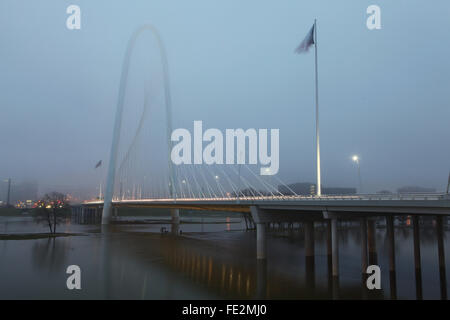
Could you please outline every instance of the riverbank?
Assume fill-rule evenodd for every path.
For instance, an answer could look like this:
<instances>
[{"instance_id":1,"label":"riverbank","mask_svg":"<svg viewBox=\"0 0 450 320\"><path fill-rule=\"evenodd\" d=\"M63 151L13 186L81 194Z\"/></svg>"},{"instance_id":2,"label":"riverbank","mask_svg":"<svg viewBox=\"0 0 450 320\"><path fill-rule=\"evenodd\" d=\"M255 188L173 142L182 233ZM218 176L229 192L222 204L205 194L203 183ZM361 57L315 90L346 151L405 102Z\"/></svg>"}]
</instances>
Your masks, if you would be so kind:
<instances>
[{"instance_id":1,"label":"riverbank","mask_svg":"<svg viewBox=\"0 0 450 320\"><path fill-rule=\"evenodd\" d=\"M1 209L0 207L0 216L4 216L8 217L11 216L11 217L16 216L23 216L28 214L27 212L22 209L18 209L13 207L7 208L6 207L2 207Z\"/></svg>"},{"instance_id":2,"label":"riverbank","mask_svg":"<svg viewBox=\"0 0 450 320\"><path fill-rule=\"evenodd\" d=\"M31 240L49 238L65 237L86 235L85 234L79 233L31 233L28 233L24 234L0 234L0 240Z\"/></svg>"}]
</instances>

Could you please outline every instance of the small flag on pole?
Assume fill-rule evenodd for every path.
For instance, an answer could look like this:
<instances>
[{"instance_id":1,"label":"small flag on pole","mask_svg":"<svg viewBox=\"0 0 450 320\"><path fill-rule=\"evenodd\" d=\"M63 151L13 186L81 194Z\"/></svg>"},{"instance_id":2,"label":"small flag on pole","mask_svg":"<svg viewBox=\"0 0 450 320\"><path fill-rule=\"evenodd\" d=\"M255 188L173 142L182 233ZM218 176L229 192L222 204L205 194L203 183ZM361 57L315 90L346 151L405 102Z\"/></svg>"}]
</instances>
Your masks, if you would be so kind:
<instances>
[{"instance_id":1,"label":"small flag on pole","mask_svg":"<svg viewBox=\"0 0 450 320\"><path fill-rule=\"evenodd\" d=\"M314 24L304 39L296 49L295 52L299 54L308 52L310 47L314 44Z\"/></svg>"},{"instance_id":2,"label":"small flag on pole","mask_svg":"<svg viewBox=\"0 0 450 320\"><path fill-rule=\"evenodd\" d=\"M95 169L101 166L102 164L102 160L101 160L96 164Z\"/></svg>"}]
</instances>

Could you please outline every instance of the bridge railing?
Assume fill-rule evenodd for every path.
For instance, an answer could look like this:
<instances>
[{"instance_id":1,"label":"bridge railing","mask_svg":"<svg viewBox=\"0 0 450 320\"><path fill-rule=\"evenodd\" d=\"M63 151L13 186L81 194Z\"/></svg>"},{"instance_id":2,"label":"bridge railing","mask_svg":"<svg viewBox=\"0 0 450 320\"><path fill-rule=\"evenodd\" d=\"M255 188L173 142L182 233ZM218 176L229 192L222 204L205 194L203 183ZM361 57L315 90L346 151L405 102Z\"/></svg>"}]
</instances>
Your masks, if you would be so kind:
<instances>
[{"instance_id":1,"label":"bridge railing","mask_svg":"<svg viewBox=\"0 0 450 320\"><path fill-rule=\"evenodd\" d=\"M449 195L444 193L399 193L397 194L374 194L360 195L360 199L365 200L435 200L450 199Z\"/></svg>"},{"instance_id":2,"label":"bridge railing","mask_svg":"<svg viewBox=\"0 0 450 320\"><path fill-rule=\"evenodd\" d=\"M295 200L314 201L334 200L332 201L347 200L357 201L364 200L372 200L376 201L385 200L439 200L450 199L450 195L443 193L401 193L399 194L365 194L343 195L322 195L318 197L314 195L286 195L254 196L242 196L238 197L234 196L222 197L185 198L164 198L158 199L154 198L142 199L114 199L113 202L118 203L152 202L212 202L219 201L232 202L267 201L291 201ZM103 201L95 200L97 201L86 201L91 204L100 203Z\"/></svg>"}]
</instances>

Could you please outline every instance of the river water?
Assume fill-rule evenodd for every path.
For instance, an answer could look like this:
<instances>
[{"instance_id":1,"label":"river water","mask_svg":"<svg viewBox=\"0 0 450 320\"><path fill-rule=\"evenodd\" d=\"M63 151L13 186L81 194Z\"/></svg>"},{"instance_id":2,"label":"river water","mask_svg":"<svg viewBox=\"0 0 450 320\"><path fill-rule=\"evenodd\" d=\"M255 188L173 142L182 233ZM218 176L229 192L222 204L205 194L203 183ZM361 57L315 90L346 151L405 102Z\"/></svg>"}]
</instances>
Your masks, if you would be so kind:
<instances>
[{"instance_id":1,"label":"river water","mask_svg":"<svg viewBox=\"0 0 450 320\"><path fill-rule=\"evenodd\" d=\"M368 291L364 289L361 273L360 229L358 223L342 222L339 226L339 246L340 272L339 285L334 284L329 274L325 227L316 222L315 235L315 261L313 266L305 259L303 229L293 230L270 230L268 234L266 262L256 262L256 231L247 231L240 215L233 214L210 217L201 214L184 218L182 213L181 236L172 236L167 233L161 233L161 227L170 230L170 224L119 224L103 230L97 225L81 225L67 221L58 227L58 232L77 233L72 236L49 239L19 240L0 240L0 299L266 299L328 299L332 298L349 299L391 299L391 291L386 230L381 220L377 225L376 232L377 262L381 269L381 290ZM395 228L396 276L396 295L398 299L417 299L413 244L413 231L411 225L397 223ZM441 299L441 288L435 227L432 222L421 226L422 295L424 299ZM0 234L14 234L47 232L45 226L37 225L30 216L17 217L0 217ZM68 290L66 284L67 277L66 270L69 265L78 265L81 270L81 290ZM450 262L450 227L445 223L444 244L447 266ZM142 217L128 217L124 220L143 221ZM446 279L450 279L450 273L447 268Z\"/></svg>"}]
</instances>

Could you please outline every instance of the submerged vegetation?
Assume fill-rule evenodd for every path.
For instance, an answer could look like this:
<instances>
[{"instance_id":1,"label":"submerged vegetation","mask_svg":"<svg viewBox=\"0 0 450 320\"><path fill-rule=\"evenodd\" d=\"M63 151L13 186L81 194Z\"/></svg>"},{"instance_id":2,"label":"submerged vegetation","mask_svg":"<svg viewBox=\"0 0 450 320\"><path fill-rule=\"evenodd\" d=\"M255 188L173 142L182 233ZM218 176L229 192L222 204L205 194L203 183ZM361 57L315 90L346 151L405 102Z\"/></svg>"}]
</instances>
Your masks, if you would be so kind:
<instances>
[{"instance_id":1,"label":"submerged vegetation","mask_svg":"<svg viewBox=\"0 0 450 320\"><path fill-rule=\"evenodd\" d=\"M45 195L42 199L37 202L37 206L33 211L34 220L38 223L43 223L44 225L48 225L50 233L56 234L56 226L66 219L70 213L70 207L66 195L57 192L53 192Z\"/></svg>"}]
</instances>

